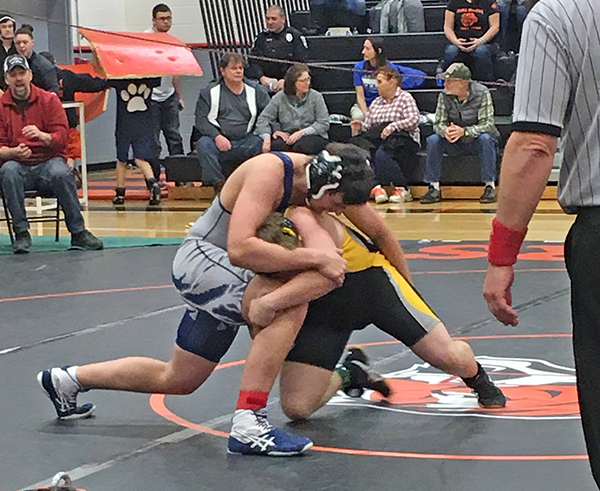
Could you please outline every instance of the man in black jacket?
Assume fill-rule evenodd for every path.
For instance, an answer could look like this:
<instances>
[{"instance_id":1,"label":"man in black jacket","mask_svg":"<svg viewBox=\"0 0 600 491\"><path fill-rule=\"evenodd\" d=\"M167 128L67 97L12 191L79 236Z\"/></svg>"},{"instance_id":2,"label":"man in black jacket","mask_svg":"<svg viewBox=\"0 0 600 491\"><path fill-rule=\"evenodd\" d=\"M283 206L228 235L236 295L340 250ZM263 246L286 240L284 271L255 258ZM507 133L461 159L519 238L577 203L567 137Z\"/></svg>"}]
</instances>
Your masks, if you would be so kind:
<instances>
[{"instance_id":1,"label":"man in black jacket","mask_svg":"<svg viewBox=\"0 0 600 491\"><path fill-rule=\"evenodd\" d=\"M283 89L283 80L285 73L292 62L306 62L308 57L308 47L305 39L299 31L292 27L286 25L286 14L280 6L274 5L266 11L266 18L267 30L259 33L250 52L250 56L280 59L291 63L258 60L254 58L250 58L247 74L248 78L256 79L271 92L277 92Z\"/></svg>"},{"instance_id":2,"label":"man in black jacket","mask_svg":"<svg viewBox=\"0 0 600 491\"><path fill-rule=\"evenodd\" d=\"M34 45L33 29L32 25L24 24L15 32L15 37L14 42L18 53L27 59L33 75L33 84L43 89L51 92L58 93L58 80L54 66L45 58L37 54L33 49Z\"/></svg>"},{"instance_id":3,"label":"man in black jacket","mask_svg":"<svg viewBox=\"0 0 600 491\"><path fill-rule=\"evenodd\" d=\"M4 76L3 67L5 59L12 54L17 54L16 48L14 44L14 39L16 27L16 21L9 14L0 14L0 93L1 96L2 91L6 89L6 84L4 80Z\"/></svg>"}]
</instances>

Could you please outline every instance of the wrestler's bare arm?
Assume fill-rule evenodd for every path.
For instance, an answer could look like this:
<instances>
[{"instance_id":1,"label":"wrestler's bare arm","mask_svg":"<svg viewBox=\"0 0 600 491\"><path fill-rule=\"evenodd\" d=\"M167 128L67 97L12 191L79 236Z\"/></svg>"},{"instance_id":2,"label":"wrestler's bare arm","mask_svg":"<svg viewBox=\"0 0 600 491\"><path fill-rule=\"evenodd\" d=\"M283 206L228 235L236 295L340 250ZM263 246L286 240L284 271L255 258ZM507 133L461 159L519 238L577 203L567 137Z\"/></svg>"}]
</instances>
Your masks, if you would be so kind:
<instances>
[{"instance_id":1,"label":"wrestler's bare arm","mask_svg":"<svg viewBox=\"0 0 600 491\"><path fill-rule=\"evenodd\" d=\"M283 195L282 183L283 176L281 161L273 160L269 154L267 159L255 161L252 170L248 169L232 211L228 239L228 252L231 264L258 272L301 271L317 269L340 285L343 281L344 263L336 253L307 247L299 248L291 251L277 245L268 243L256 237L256 231L267 215L276 209Z\"/></svg>"},{"instance_id":2,"label":"wrestler's bare arm","mask_svg":"<svg viewBox=\"0 0 600 491\"><path fill-rule=\"evenodd\" d=\"M308 303L326 294L338 285L317 271L307 271L297 275L286 283L268 278L255 277L244 294L243 310L248 310L244 314L253 325L260 326L269 324L279 311ZM300 235L305 246L332 253L336 253L337 247L329 231L323 228L311 211L305 208L296 208L289 214L289 218L293 221Z\"/></svg>"},{"instance_id":3,"label":"wrestler's bare arm","mask_svg":"<svg viewBox=\"0 0 600 491\"><path fill-rule=\"evenodd\" d=\"M388 261L400 272L404 278L412 284L412 277L405 258L404 252L400 244L391 231L377 212L368 202L362 205L355 205L346 207L343 214L356 226L358 230L367 235L375 244Z\"/></svg>"}]
</instances>

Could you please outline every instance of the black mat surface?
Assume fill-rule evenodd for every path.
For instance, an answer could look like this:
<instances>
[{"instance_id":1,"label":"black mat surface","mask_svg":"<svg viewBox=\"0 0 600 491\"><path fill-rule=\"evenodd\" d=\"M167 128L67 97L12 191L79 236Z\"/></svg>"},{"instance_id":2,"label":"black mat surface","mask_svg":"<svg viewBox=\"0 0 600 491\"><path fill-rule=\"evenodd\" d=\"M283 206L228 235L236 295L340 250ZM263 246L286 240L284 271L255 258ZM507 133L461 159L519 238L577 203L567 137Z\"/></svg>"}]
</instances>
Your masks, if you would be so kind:
<instances>
[{"instance_id":1,"label":"black mat surface","mask_svg":"<svg viewBox=\"0 0 600 491\"><path fill-rule=\"evenodd\" d=\"M546 491L595 489L588 466L576 404L571 343L568 282L559 244L528 244L525 259L520 261L513 294L522 321L517 328L506 328L491 318L481 294L486 265L482 243L404 243L418 289L454 335L465 337L511 400L505 410L486 412L474 407L474 399L462 384L424 364L407 349L372 327L354 334L352 342L363 343L377 370L394 379L397 397L384 404L368 393L361 400L337 396L308 422L291 427L292 431L312 437L318 447L304 458L284 459L227 456L225 438L196 431L199 424L217 432L227 432L239 389L242 365L219 370L192 396L164 398L164 408L154 411L148 395L96 391L81 395L79 400L97 404L96 417L72 422L57 422L53 408L37 387L36 372L49 366L87 363L132 355L169 358L183 306L170 282L170 267L175 247L106 250L98 253L43 253L24 257L0 256L3 281L0 285L0 415L0 490L14 490L45 482L60 470L71 472L77 486L93 491L150 490L339 490L353 489L453 491L474 489ZM248 335L242 331L223 362L243 360L249 345ZM276 389L270 399L271 422L289 428L279 407ZM155 409L162 398L153 398Z\"/></svg>"}]
</instances>

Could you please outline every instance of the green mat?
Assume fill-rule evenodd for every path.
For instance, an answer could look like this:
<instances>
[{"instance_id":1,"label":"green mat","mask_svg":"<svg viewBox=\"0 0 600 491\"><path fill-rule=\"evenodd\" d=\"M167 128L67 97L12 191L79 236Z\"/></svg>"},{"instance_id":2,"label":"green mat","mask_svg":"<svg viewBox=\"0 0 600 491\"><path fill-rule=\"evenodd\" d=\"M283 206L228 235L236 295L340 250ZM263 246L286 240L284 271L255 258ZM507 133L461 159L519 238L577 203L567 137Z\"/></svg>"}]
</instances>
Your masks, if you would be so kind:
<instances>
[{"instance_id":1,"label":"green mat","mask_svg":"<svg viewBox=\"0 0 600 491\"><path fill-rule=\"evenodd\" d=\"M103 242L105 248L138 247L154 246L173 245L180 245L184 238L152 238L140 237L112 236L110 237L100 237ZM64 251L70 248L70 235L61 236L59 242L54 241L54 235L48 235L38 236L32 235L32 242L31 253L46 252ZM8 234L0 234L0 254L13 254L12 247Z\"/></svg>"}]
</instances>

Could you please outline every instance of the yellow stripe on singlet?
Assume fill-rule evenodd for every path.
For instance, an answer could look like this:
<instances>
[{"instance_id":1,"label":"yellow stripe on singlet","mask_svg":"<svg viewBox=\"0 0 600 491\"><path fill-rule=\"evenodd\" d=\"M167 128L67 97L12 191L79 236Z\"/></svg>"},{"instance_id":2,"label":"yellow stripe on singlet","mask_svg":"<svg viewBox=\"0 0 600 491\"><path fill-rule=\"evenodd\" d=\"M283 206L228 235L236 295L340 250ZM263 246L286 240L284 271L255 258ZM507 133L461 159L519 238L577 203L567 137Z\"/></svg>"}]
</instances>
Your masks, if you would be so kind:
<instances>
[{"instance_id":1,"label":"yellow stripe on singlet","mask_svg":"<svg viewBox=\"0 0 600 491\"><path fill-rule=\"evenodd\" d=\"M345 227L345 236L342 246L343 256L347 263L347 269L352 272L361 271L373 267L379 267L383 268L396 284L401 294L412 307L432 317L437 318L435 314L403 276L391 264L381 253L370 251L350 235L347 227Z\"/></svg>"}]
</instances>

